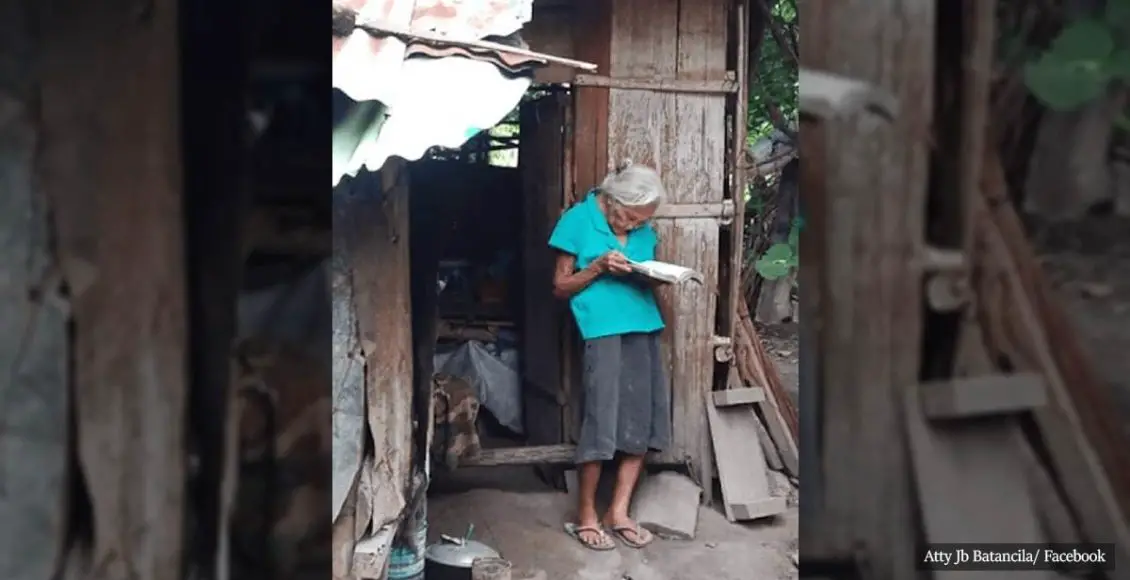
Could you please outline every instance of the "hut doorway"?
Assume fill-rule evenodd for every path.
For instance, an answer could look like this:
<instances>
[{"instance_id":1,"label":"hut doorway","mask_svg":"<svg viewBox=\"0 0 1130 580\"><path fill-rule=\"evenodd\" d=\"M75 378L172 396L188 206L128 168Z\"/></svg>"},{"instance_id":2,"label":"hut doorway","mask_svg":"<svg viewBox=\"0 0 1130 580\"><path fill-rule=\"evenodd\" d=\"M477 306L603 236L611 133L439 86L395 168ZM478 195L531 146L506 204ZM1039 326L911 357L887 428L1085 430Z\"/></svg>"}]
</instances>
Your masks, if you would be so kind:
<instances>
[{"instance_id":1,"label":"hut doorway","mask_svg":"<svg viewBox=\"0 0 1130 580\"><path fill-rule=\"evenodd\" d=\"M459 150L439 152L409 165L413 294L418 376L433 377L435 427L431 440L432 458L448 467L563 464L571 462L572 397L569 383L572 340L566 305L552 298L553 253L546 243L561 212L572 202L572 178L568 168L572 98L567 88L558 85L533 88L512 116L471 140ZM458 388L473 394L480 404L475 419L457 413Z\"/></svg>"}]
</instances>

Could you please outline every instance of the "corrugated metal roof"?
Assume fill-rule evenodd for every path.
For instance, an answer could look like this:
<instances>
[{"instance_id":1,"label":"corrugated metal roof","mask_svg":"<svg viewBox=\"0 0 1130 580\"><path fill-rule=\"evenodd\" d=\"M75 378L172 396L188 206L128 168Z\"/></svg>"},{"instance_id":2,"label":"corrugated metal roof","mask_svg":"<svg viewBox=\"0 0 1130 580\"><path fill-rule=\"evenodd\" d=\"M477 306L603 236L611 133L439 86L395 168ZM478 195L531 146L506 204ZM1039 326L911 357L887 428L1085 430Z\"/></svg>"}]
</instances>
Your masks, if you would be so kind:
<instances>
[{"instance_id":1,"label":"corrugated metal roof","mask_svg":"<svg viewBox=\"0 0 1130 580\"><path fill-rule=\"evenodd\" d=\"M393 155L410 160L418 159L432 146L457 148L473 135L496 124L517 105L530 84L532 75L522 73L543 62L538 57L459 43L427 42L371 32L364 27L424 33L464 41L494 38L497 43L525 47L518 33L532 15L532 0L343 0L334 2L333 85L355 101L345 119L334 128L333 186L346 175L354 175L362 168L377 170Z\"/></svg>"},{"instance_id":2,"label":"corrugated metal roof","mask_svg":"<svg viewBox=\"0 0 1130 580\"><path fill-rule=\"evenodd\" d=\"M456 56L489 62L505 68L515 69L535 64L537 60L492 50L457 47L439 47L426 43L401 40L392 36L376 36L358 27L357 23L376 22L398 29L429 32L462 40L476 40L488 37L511 37L532 17L532 0L334 0L335 19L344 20L346 30L335 30L333 41L333 85L356 101L378 100L391 106L389 101L401 74L405 59L415 57L439 57Z\"/></svg>"}]
</instances>

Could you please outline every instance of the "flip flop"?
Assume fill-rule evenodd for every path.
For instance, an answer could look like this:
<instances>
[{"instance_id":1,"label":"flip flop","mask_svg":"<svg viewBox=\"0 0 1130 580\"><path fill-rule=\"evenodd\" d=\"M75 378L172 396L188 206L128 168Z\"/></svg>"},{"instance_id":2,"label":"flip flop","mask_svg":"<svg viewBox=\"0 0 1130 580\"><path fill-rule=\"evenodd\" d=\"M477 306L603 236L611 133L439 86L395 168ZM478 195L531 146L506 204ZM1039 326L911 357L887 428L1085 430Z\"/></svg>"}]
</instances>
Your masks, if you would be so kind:
<instances>
[{"instance_id":1,"label":"flip flop","mask_svg":"<svg viewBox=\"0 0 1130 580\"><path fill-rule=\"evenodd\" d=\"M640 549L651 543L654 539L654 535L637 524L633 526L617 526L611 528L612 533L627 546L636 549ZM627 536L629 531L632 535L632 537Z\"/></svg>"},{"instance_id":2,"label":"flip flop","mask_svg":"<svg viewBox=\"0 0 1130 580\"><path fill-rule=\"evenodd\" d=\"M567 522L564 526L566 533L573 537L583 546L591 550L598 551L607 551L615 549L616 545L608 536L604 529L599 526L580 526L571 522ZM598 539L594 540L586 540L585 532L598 534Z\"/></svg>"}]
</instances>

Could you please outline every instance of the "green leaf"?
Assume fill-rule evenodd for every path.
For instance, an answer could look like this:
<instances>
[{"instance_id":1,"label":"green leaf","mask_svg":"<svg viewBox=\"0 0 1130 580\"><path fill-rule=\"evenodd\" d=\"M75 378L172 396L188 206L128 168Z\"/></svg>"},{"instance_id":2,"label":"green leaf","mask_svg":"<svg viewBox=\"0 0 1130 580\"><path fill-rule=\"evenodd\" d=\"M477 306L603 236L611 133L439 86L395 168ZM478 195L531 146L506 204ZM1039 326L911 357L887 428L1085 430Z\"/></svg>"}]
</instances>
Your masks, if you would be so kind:
<instances>
[{"instance_id":1,"label":"green leaf","mask_svg":"<svg viewBox=\"0 0 1130 580\"><path fill-rule=\"evenodd\" d=\"M783 277L789 274L790 267L787 263L769 261L761 259L754 264L755 269L760 276L767 280L775 280Z\"/></svg>"},{"instance_id":2,"label":"green leaf","mask_svg":"<svg viewBox=\"0 0 1130 580\"><path fill-rule=\"evenodd\" d=\"M1106 64L1106 70L1108 75L1114 79L1125 81L1130 80L1130 49L1124 48L1116 50L1108 60Z\"/></svg>"},{"instance_id":3,"label":"green leaf","mask_svg":"<svg viewBox=\"0 0 1130 580\"><path fill-rule=\"evenodd\" d=\"M1055 54L1060 59L1071 61L1104 61L1114 52L1115 42L1110 26L1103 22L1088 18L1084 18L1071 23L1064 28L1049 47L1049 53Z\"/></svg>"},{"instance_id":4,"label":"green leaf","mask_svg":"<svg viewBox=\"0 0 1130 580\"><path fill-rule=\"evenodd\" d=\"M1123 31L1130 31L1130 0L1107 0L1104 16L1105 23L1116 29Z\"/></svg>"},{"instance_id":5,"label":"green leaf","mask_svg":"<svg viewBox=\"0 0 1130 580\"><path fill-rule=\"evenodd\" d=\"M1115 119L1114 123L1115 127L1125 132L1130 132L1130 116L1124 113Z\"/></svg>"},{"instance_id":6,"label":"green leaf","mask_svg":"<svg viewBox=\"0 0 1130 580\"><path fill-rule=\"evenodd\" d=\"M789 232L788 237L788 244L795 254L795 250L799 245L799 237L801 229L794 219L794 222Z\"/></svg>"},{"instance_id":7,"label":"green leaf","mask_svg":"<svg viewBox=\"0 0 1130 580\"><path fill-rule=\"evenodd\" d=\"M777 262L782 262L787 261L793 257L794 252L788 243L776 243L767 249L761 259Z\"/></svg>"},{"instance_id":8,"label":"green leaf","mask_svg":"<svg viewBox=\"0 0 1130 580\"><path fill-rule=\"evenodd\" d=\"M1069 61L1049 52L1037 61L1026 66L1024 72L1024 78L1029 89L1042 103L1056 111L1071 111L1101 96L1111 80L1110 71L1100 63L1089 61Z\"/></svg>"}]
</instances>

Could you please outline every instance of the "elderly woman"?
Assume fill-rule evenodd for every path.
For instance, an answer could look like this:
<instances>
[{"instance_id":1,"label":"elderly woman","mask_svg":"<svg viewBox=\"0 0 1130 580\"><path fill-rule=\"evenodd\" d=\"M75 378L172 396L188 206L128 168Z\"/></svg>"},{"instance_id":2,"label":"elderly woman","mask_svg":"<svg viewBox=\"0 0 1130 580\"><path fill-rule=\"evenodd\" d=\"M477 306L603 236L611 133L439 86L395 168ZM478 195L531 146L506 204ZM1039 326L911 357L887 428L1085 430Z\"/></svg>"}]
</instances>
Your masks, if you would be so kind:
<instances>
[{"instance_id":1,"label":"elderly woman","mask_svg":"<svg viewBox=\"0 0 1130 580\"><path fill-rule=\"evenodd\" d=\"M579 472L579 500L577 521L566 525L566 531L589 549L608 550L615 547L609 531L629 547L640 548L652 541L653 536L628 517L628 508L647 451L665 448L670 440L669 395L659 355L659 332L665 327L650 281L632 274L630 261L654 260L658 236L649 222L665 193L659 176L653 169L628 162L607 176L599 187L562 215L548 242L558 252L553 287L556 297L568 300L584 343L584 411L576 458ZM602 518L596 513L595 498L602 462L620 457L611 505Z\"/></svg>"}]
</instances>

